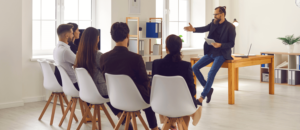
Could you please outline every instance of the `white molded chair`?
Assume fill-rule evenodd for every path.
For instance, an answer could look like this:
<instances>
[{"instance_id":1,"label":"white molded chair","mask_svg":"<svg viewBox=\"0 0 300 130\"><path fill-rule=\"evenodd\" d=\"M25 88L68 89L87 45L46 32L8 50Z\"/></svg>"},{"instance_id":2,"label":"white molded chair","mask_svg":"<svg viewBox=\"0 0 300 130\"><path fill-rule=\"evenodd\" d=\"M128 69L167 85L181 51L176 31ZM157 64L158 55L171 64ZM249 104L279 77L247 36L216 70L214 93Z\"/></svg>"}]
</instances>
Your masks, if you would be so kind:
<instances>
[{"instance_id":1,"label":"white molded chair","mask_svg":"<svg viewBox=\"0 0 300 130\"><path fill-rule=\"evenodd\" d=\"M188 124L185 124L182 117L187 116L189 116L195 113L197 109L191 96L190 92L186 83L183 77L179 76L168 76L154 75L152 82L151 92L150 99L150 104L154 112L167 117L167 119L166 119L162 130L168 129L171 124L175 122L177 122L177 123L179 127L183 126L185 130L186 129Z\"/></svg>"},{"instance_id":2,"label":"white molded chair","mask_svg":"<svg viewBox=\"0 0 300 130\"><path fill-rule=\"evenodd\" d=\"M51 101L54 96L54 101L53 106L51 119L50 124L51 126L53 123L53 122L55 111L57 101L57 97L58 97L60 102L62 113L64 113L63 99L66 103L68 103L67 99L64 93L63 92L62 88L58 82L50 65L50 62L49 62L45 60L38 60L39 63L42 69L44 79L43 84L46 89L52 91L52 93L47 102L47 103L44 108L39 118L39 120L41 120Z\"/></svg>"},{"instance_id":3,"label":"white molded chair","mask_svg":"<svg viewBox=\"0 0 300 130\"><path fill-rule=\"evenodd\" d=\"M102 108L107 117L111 124L114 129L115 127L115 125L113 121L104 104L105 103L109 102L111 100L102 97L98 90L92 78L89 74L86 69L82 68L76 68L75 70L78 82L79 88L80 88L79 95L82 101L89 102L90 104L95 105L94 111L94 115L93 117L87 108L85 112L83 118L84 120L87 116L88 113L90 117L92 117L93 126L92 130L95 130L96 128L96 114L98 117L98 124L99 130L101 130L101 124L100 107ZM82 120L79 125L77 129L78 130L80 129L83 122L83 120ZM87 107L86 103L85 105L86 109Z\"/></svg>"},{"instance_id":4,"label":"white molded chair","mask_svg":"<svg viewBox=\"0 0 300 130\"><path fill-rule=\"evenodd\" d=\"M62 80L63 90L65 94L71 96L71 100L68 104L67 108L60 122L59 126L61 126L69 110L71 111L71 116L70 114L69 122L67 130L70 130L73 118L75 118L75 121L78 122L78 120L74 117L76 117L75 112L76 105L78 100L79 102L82 114L83 117L84 115L84 111L83 104L84 104L80 98L79 97L79 92L75 87L72 82L65 70L59 65L56 65L60 73ZM84 122L86 122L85 119ZM73 106L71 105L73 104ZM71 107L72 106L72 109Z\"/></svg>"},{"instance_id":5,"label":"white molded chair","mask_svg":"<svg viewBox=\"0 0 300 130\"><path fill-rule=\"evenodd\" d=\"M115 129L116 130L118 130L125 117L126 117L126 119L125 130L127 130L131 119L132 117L133 123L133 129L137 130L136 118L136 114L146 130L149 130L148 127L145 122L141 116L139 110L147 108L151 106L145 102L132 79L129 76L125 75L116 75L105 73L106 81L108 92L109 97L112 105L113 106L118 109L123 110L123 113Z\"/></svg>"}]
</instances>

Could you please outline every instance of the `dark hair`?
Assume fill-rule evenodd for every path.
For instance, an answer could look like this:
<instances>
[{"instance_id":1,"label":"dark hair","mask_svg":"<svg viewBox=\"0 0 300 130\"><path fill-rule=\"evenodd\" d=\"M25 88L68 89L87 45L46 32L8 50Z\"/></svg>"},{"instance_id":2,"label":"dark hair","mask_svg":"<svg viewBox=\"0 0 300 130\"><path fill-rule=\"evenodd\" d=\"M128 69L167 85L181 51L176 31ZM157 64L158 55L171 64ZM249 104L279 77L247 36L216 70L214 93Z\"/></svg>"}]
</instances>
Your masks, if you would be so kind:
<instances>
[{"instance_id":1,"label":"dark hair","mask_svg":"<svg viewBox=\"0 0 300 130\"><path fill-rule=\"evenodd\" d=\"M224 13L224 16L226 16L226 6L218 6L220 7L216 7L215 10L219 9L220 14L221 13Z\"/></svg>"},{"instance_id":2,"label":"dark hair","mask_svg":"<svg viewBox=\"0 0 300 130\"><path fill-rule=\"evenodd\" d=\"M73 31L73 35L78 28L78 25L75 23L70 22L66 24L74 25L73 26L73 30L72 28ZM72 42L75 38L75 35L72 39ZM74 44L73 41L72 43Z\"/></svg>"},{"instance_id":3,"label":"dark hair","mask_svg":"<svg viewBox=\"0 0 300 130\"><path fill-rule=\"evenodd\" d=\"M128 25L125 23L121 22L117 22L113 24L111 28L111 33L110 31L113 40L116 42L120 42L124 40L128 35L130 31Z\"/></svg>"},{"instance_id":4,"label":"dark hair","mask_svg":"<svg viewBox=\"0 0 300 130\"><path fill-rule=\"evenodd\" d=\"M93 27L86 28L82 35L79 44L78 51L76 55L76 59L74 67L77 68L81 67L87 69L87 70L92 77L94 77L93 72L95 62L96 52L98 51L97 46L98 45L97 42L98 36L100 35L98 30L97 29Z\"/></svg>"},{"instance_id":5,"label":"dark hair","mask_svg":"<svg viewBox=\"0 0 300 130\"><path fill-rule=\"evenodd\" d=\"M170 53L171 56L172 54L172 61L174 62L178 62L182 60L181 57L182 59L181 51L180 53L182 46L182 40L179 36L172 34L173 35L169 35L166 40L166 45L167 49Z\"/></svg>"},{"instance_id":6,"label":"dark hair","mask_svg":"<svg viewBox=\"0 0 300 130\"><path fill-rule=\"evenodd\" d=\"M57 29L57 35L59 36L64 33L66 32L70 32L70 31L73 27L73 25L67 24L63 24L59 25L59 27Z\"/></svg>"}]
</instances>

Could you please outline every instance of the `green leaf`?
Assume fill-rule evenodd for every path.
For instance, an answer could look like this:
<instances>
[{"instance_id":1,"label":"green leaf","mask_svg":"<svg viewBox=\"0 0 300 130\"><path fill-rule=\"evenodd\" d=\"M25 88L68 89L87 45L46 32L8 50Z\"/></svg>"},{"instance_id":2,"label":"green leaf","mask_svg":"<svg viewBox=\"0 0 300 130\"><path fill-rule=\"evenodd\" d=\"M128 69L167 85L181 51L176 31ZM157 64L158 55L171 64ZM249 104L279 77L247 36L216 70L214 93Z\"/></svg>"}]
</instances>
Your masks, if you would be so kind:
<instances>
[{"instance_id":1,"label":"green leaf","mask_svg":"<svg viewBox=\"0 0 300 130\"><path fill-rule=\"evenodd\" d=\"M182 41L183 42L184 42L183 38Z\"/></svg>"},{"instance_id":2,"label":"green leaf","mask_svg":"<svg viewBox=\"0 0 300 130\"><path fill-rule=\"evenodd\" d=\"M184 36L180 35L179 35L180 38Z\"/></svg>"}]
</instances>

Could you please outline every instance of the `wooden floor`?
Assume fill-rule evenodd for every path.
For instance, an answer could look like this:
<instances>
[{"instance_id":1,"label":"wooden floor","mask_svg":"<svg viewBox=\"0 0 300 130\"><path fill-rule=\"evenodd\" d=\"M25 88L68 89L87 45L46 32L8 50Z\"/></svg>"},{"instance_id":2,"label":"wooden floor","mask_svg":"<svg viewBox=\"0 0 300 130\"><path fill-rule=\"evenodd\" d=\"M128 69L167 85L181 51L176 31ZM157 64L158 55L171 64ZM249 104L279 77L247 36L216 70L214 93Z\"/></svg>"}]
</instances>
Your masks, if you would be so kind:
<instances>
[{"instance_id":1,"label":"wooden floor","mask_svg":"<svg viewBox=\"0 0 300 130\"><path fill-rule=\"evenodd\" d=\"M227 96L228 92L226 79L223 80L216 80L213 86L215 90L210 104L203 103L202 117L198 125L196 127L189 123L189 130L300 130L300 87L279 85L275 85L275 95L268 95L268 84L252 80L245 80L241 79L239 85L240 90L235 93L236 103L235 105L228 105ZM37 120L46 102L36 102L34 103L29 103L22 107L19 107L0 110L0 130L65 130L67 127L69 115L67 117L62 126L63 127L57 127L62 116L61 110L58 105L57 108L53 126L49 126L52 104L50 104L41 122ZM102 129L105 130L113 130L110 124L103 112L101 113ZM88 125L83 125L81 129L84 130L90 130L92 127L90 122ZM73 122L71 130L76 130L79 123ZM80 111L77 109L76 114L79 120L82 118ZM198 85L198 98L202 90L202 86ZM138 129L143 130L143 125L138 121ZM117 119L108 109L115 123L117 123ZM144 112L141 113L145 120L146 120Z\"/></svg>"}]
</instances>

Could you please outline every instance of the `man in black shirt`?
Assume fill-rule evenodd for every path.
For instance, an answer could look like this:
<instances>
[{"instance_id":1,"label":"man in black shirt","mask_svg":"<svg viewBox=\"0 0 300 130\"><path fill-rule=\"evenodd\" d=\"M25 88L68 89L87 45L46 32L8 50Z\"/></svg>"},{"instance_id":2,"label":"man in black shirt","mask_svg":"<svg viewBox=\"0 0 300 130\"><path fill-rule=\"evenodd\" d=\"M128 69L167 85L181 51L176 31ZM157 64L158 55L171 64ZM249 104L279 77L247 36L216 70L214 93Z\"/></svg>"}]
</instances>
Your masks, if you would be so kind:
<instances>
[{"instance_id":1,"label":"man in black shirt","mask_svg":"<svg viewBox=\"0 0 300 130\"><path fill-rule=\"evenodd\" d=\"M225 61L226 60L232 60L231 53L231 48L234 47L236 34L235 29L235 27L225 19L226 13L226 7L220 7L222 6L215 8L214 18L212 22L206 26L204 27L200 27L194 28L190 23L190 26L183 28L187 31L191 31L197 33L201 33L209 31L209 33L208 38L213 39L214 39L216 43L212 43L212 45L208 45L205 41L204 48L204 56L193 66L193 70L197 78L201 84L204 88L203 93L202 91L200 100L201 104L202 102L205 98L207 95L207 99L206 102L209 103L211 99L211 96L213 92L213 88L211 88L216 74L219 70L222 65ZM204 78L202 74L199 70L200 69L206 66L212 62L214 62L208 74L207 82Z\"/></svg>"}]
</instances>

